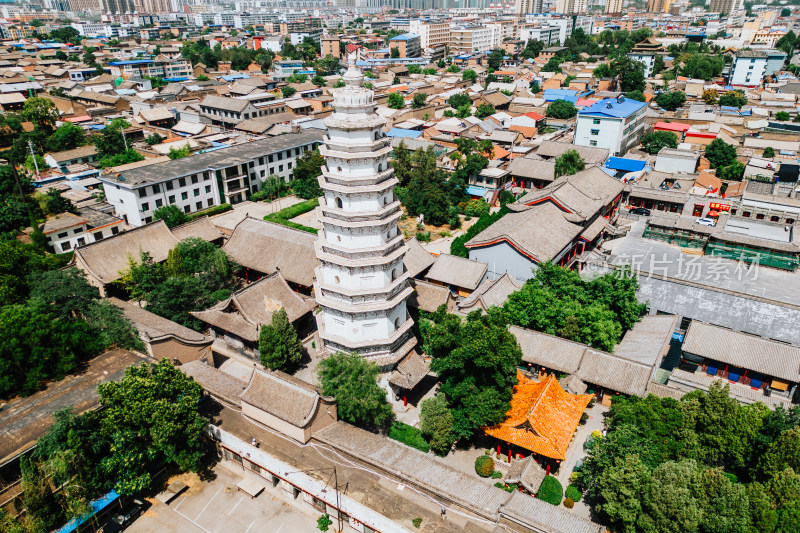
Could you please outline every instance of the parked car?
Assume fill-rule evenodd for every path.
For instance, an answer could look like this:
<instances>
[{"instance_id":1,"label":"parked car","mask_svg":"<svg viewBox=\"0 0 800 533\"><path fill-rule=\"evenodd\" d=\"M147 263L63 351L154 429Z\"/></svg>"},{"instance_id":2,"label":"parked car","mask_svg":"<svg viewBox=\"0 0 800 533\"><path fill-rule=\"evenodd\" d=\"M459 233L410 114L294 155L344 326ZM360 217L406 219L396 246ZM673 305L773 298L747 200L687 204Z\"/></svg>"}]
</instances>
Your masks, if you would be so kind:
<instances>
[{"instance_id":1,"label":"parked car","mask_svg":"<svg viewBox=\"0 0 800 533\"><path fill-rule=\"evenodd\" d=\"M712 218L704 217L705 218L700 218L696 220L696 223L702 225L708 226L712 226L712 227L716 225L716 221Z\"/></svg>"},{"instance_id":2,"label":"parked car","mask_svg":"<svg viewBox=\"0 0 800 533\"><path fill-rule=\"evenodd\" d=\"M137 499L132 499L122 512L115 514L103 528L101 533L116 533L125 529L138 518L141 513L144 506L144 502Z\"/></svg>"},{"instance_id":3,"label":"parked car","mask_svg":"<svg viewBox=\"0 0 800 533\"><path fill-rule=\"evenodd\" d=\"M631 208L629 212L636 215L650 216L651 212L649 209L644 208L640 207L635 207L637 208Z\"/></svg>"}]
</instances>

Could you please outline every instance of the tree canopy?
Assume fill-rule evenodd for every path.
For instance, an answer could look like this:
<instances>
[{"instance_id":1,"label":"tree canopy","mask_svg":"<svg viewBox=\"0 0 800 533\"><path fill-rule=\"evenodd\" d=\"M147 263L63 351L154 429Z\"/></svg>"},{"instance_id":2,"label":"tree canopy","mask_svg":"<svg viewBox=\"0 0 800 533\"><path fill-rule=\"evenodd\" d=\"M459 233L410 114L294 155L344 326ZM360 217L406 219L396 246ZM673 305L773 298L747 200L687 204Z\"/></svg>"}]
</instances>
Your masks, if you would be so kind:
<instances>
[{"instance_id":1,"label":"tree canopy","mask_svg":"<svg viewBox=\"0 0 800 533\"><path fill-rule=\"evenodd\" d=\"M577 272L559 267L550 263L543 263L537 268L535 276L527 281L520 290L511 294L504 305L507 320L512 324L587 344L598 349L609 351L618 343L623 333L631 328L646 310L646 305L638 303L636 296L638 281L635 275L626 270L604 275L585 282Z\"/></svg>"},{"instance_id":2,"label":"tree canopy","mask_svg":"<svg viewBox=\"0 0 800 533\"><path fill-rule=\"evenodd\" d=\"M678 144L678 137L674 132L668 131L653 131L645 135L644 135L641 142L643 150L650 154L657 154L663 147L677 148Z\"/></svg>"},{"instance_id":3,"label":"tree canopy","mask_svg":"<svg viewBox=\"0 0 800 533\"><path fill-rule=\"evenodd\" d=\"M443 306L428 319L421 321L420 325L426 353L432 357L431 368L438 375L441 382L440 393L445 396L453 418L452 436L457 439L469 438L481 427L502 422L508 410L516 381L516 368L521 362L522 354L514 336L507 330L505 319L501 310L492 307L486 315L478 311L470 313L464 322L458 315L448 314Z\"/></svg>"},{"instance_id":4,"label":"tree canopy","mask_svg":"<svg viewBox=\"0 0 800 533\"><path fill-rule=\"evenodd\" d=\"M727 143L721 139L717 138L712 141L705 149L704 155L709 161L712 168L718 168L728 166L736 160L736 147Z\"/></svg>"},{"instance_id":5,"label":"tree canopy","mask_svg":"<svg viewBox=\"0 0 800 533\"><path fill-rule=\"evenodd\" d=\"M669 92L664 92L656 96L656 103L662 108L668 111L674 111L683 105L686 100L686 96L684 92L680 91L673 91Z\"/></svg>"},{"instance_id":6,"label":"tree canopy","mask_svg":"<svg viewBox=\"0 0 800 533\"><path fill-rule=\"evenodd\" d=\"M394 92L389 95L387 99L387 107L394 109L401 109L405 107L405 102L403 97L399 92Z\"/></svg>"},{"instance_id":7,"label":"tree canopy","mask_svg":"<svg viewBox=\"0 0 800 533\"><path fill-rule=\"evenodd\" d=\"M576 481L586 491L603 524L615 531L645 532L658 531L714 532L719 531L772 532L797 530L800 525L800 477L797 473L800 461L800 408L770 410L762 404L743 405L729 396L728 386L715 381L708 392L695 391L678 400L654 397L614 398L607 423L607 434L591 440L586 461Z\"/></svg>"},{"instance_id":8,"label":"tree canopy","mask_svg":"<svg viewBox=\"0 0 800 533\"><path fill-rule=\"evenodd\" d=\"M343 420L368 429L386 428L394 419L394 415L386 397L386 392L377 383L379 368L374 364L355 354L338 353L320 361L318 371L322 393L336 398L338 417Z\"/></svg>"},{"instance_id":9,"label":"tree canopy","mask_svg":"<svg viewBox=\"0 0 800 533\"><path fill-rule=\"evenodd\" d=\"M317 150L306 152L297 159L292 175L291 187L296 195L307 200L320 197L322 192L317 179L321 174L325 161Z\"/></svg>"},{"instance_id":10,"label":"tree canopy","mask_svg":"<svg viewBox=\"0 0 800 533\"><path fill-rule=\"evenodd\" d=\"M567 151L557 157L556 156L554 170L556 179L557 177L573 175L580 171L585 169L585 162L578 152L575 150L567 150Z\"/></svg>"},{"instance_id":11,"label":"tree canopy","mask_svg":"<svg viewBox=\"0 0 800 533\"><path fill-rule=\"evenodd\" d=\"M740 108L747 104L747 99L742 92L737 90L738 91L729 91L724 94L720 96L718 101L720 106L729 106L733 107Z\"/></svg>"},{"instance_id":12,"label":"tree canopy","mask_svg":"<svg viewBox=\"0 0 800 533\"><path fill-rule=\"evenodd\" d=\"M546 116L561 119L566 119L574 117L577 115L577 109L573 103L562 99L557 99L548 106L546 112Z\"/></svg>"},{"instance_id":13,"label":"tree canopy","mask_svg":"<svg viewBox=\"0 0 800 533\"><path fill-rule=\"evenodd\" d=\"M289 320L285 309L282 308L272 314L272 323L261 326L259 341L259 351L262 364L269 369L290 372L296 369L302 359L302 344L293 326Z\"/></svg>"}]
</instances>

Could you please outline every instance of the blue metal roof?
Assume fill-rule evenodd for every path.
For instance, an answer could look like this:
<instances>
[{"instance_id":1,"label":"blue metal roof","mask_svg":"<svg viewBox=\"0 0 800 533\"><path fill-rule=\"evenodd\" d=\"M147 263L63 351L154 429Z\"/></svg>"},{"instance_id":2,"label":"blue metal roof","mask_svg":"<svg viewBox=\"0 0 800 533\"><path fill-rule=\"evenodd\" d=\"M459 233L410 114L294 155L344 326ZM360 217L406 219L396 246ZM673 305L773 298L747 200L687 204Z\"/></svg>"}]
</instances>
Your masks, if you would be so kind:
<instances>
[{"instance_id":1,"label":"blue metal roof","mask_svg":"<svg viewBox=\"0 0 800 533\"><path fill-rule=\"evenodd\" d=\"M185 81L189 79L186 77L171 77L169 78L164 78L164 81L173 82Z\"/></svg>"},{"instance_id":2,"label":"blue metal roof","mask_svg":"<svg viewBox=\"0 0 800 533\"><path fill-rule=\"evenodd\" d=\"M389 41L406 41L414 39L420 37L416 34L412 33L405 33L407 34L402 34L394 37Z\"/></svg>"},{"instance_id":3,"label":"blue metal roof","mask_svg":"<svg viewBox=\"0 0 800 533\"><path fill-rule=\"evenodd\" d=\"M584 116L600 115L618 118L626 118L644 108L647 104L643 102L625 98L621 102L616 99L609 98L601 100L590 106L586 107L579 111L579 115Z\"/></svg>"},{"instance_id":4,"label":"blue metal roof","mask_svg":"<svg viewBox=\"0 0 800 533\"><path fill-rule=\"evenodd\" d=\"M116 66L134 65L141 64L147 64L154 63L154 60L150 59L145 59L141 60L136 60L118 61L112 62L109 64Z\"/></svg>"},{"instance_id":5,"label":"blue metal roof","mask_svg":"<svg viewBox=\"0 0 800 533\"><path fill-rule=\"evenodd\" d=\"M566 100L572 103L577 102L578 96L578 91L574 90L566 89L545 89L544 93L544 97L545 101Z\"/></svg>"},{"instance_id":6,"label":"blue metal roof","mask_svg":"<svg viewBox=\"0 0 800 533\"><path fill-rule=\"evenodd\" d=\"M240 79L249 79L250 77L249 75L240 73L236 73L236 74L225 75L221 77L226 81L232 81Z\"/></svg>"},{"instance_id":7,"label":"blue metal roof","mask_svg":"<svg viewBox=\"0 0 800 533\"><path fill-rule=\"evenodd\" d=\"M56 533L70 533L77 530L79 526L96 514L118 499L119 495L113 490L102 497L89 503L92 509L92 513L82 518L74 518L55 532Z\"/></svg>"},{"instance_id":8,"label":"blue metal roof","mask_svg":"<svg viewBox=\"0 0 800 533\"><path fill-rule=\"evenodd\" d=\"M411 130L399 128L392 128L387 132L387 136L391 137L395 137L408 138L415 139L422 135L422 131Z\"/></svg>"},{"instance_id":9,"label":"blue metal roof","mask_svg":"<svg viewBox=\"0 0 800 533\"><path fill-rule=\"evenodd\" d=\"M646 162L641 160L630 159L618 157L609 157L605 165L610 169L619 170L627 172L640 171L644 169Z\"/></svg>"}]
</instances>

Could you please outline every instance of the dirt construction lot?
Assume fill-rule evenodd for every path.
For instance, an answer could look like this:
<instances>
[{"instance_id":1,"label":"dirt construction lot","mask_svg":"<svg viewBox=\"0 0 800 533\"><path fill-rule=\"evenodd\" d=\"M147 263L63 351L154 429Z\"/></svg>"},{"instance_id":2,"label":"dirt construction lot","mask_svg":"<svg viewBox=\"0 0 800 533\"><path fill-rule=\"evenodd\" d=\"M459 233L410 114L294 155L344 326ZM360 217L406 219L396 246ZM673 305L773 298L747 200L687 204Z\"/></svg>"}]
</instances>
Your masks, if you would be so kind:
<instances>
[{"instance_id":1,"label":"dirt construction lot","mask_svg":"<svg viewBox=\"0 0 800 533\"><path fill-rule=\"evenodd\" d=\"M153 499L147 499L151 505L142 516L125 531L131 533L162 533L166 532L211 533L250 533L270 531L274 533L311 532L316 530L317 513L298 500L290 504L281 491L270 487L253 499L243 492L237 490L236 486L242 477L219 465L215 468L216 480L202 482L198 478L183 480L191 487L167 505Z\"/></svg>"}]
</instances>

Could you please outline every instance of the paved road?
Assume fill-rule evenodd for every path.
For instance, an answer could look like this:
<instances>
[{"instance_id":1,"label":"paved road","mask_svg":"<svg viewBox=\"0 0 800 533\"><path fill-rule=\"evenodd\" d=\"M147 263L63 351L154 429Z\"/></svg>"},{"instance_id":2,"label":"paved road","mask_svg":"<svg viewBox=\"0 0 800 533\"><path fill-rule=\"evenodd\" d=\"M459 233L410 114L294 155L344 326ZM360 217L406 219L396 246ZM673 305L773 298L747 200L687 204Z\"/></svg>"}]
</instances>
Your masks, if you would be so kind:
<instances>
[{"instance_id":1,"label":"paved road","mask_svg":"<svg viewBox=\"0 0 800 533\"><path fill-rule=\"evenodd\" d=\"M97 384L121 379L125 369L132 364L143 361L142 357L133 352L125 350L112 350L97 357L88 362L85 370L79 374L68 376L62 380L52 383L45 389L25 398L16 398L0 408L0 463L33 445L37 439L47 431L52 423L52 414L59 409L69 406L73 406L74 411L80 413L94 408L98 402Z\"/></svg>"}]
</instances>

